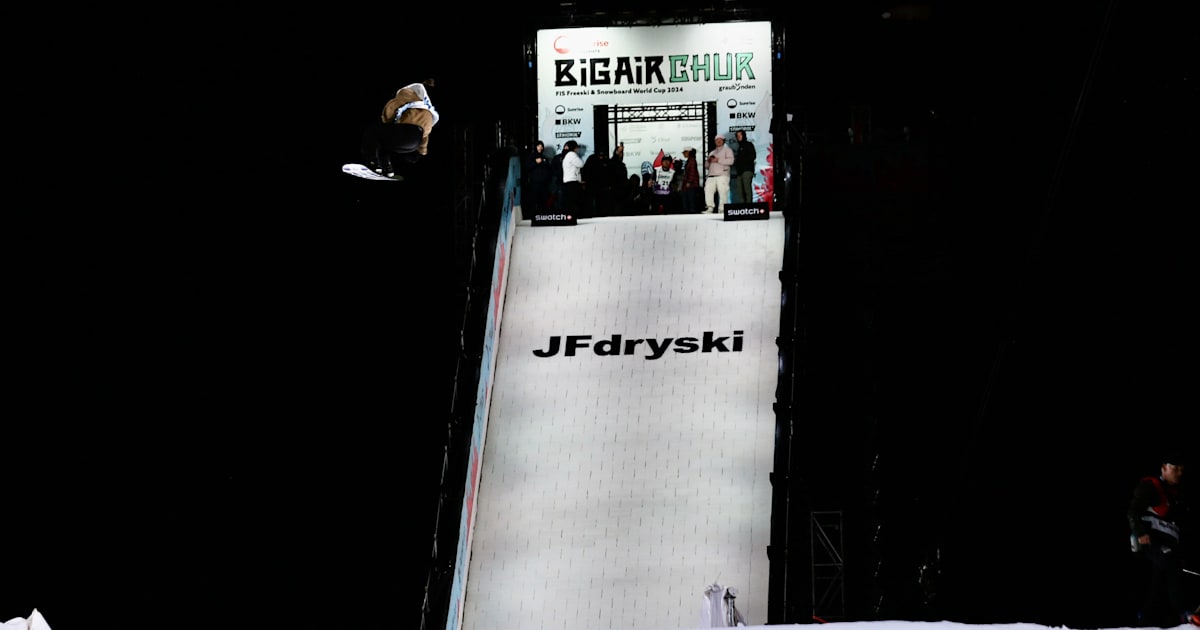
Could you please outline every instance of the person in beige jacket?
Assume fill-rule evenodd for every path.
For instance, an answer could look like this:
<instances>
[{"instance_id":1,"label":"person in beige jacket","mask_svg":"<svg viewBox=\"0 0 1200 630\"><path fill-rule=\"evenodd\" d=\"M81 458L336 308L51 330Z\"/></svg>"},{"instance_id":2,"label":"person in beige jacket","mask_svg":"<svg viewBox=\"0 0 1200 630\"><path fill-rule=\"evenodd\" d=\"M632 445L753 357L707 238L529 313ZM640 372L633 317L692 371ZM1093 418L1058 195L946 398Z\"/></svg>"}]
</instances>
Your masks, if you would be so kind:
<instances>
[{"instance_id":1,"label":"person in beige jacket","mask_svg":"<svg viewBox=\"0 0 1200 630\"><path fill-rule=\"evenodd\" d=\"M395 97L386 102L380 114L378 122L369 126L363 136L362 150L369 167L377 173L393 177L395 173L391 161L391 154L400 154L407 162L414 162L427 153L430 133L440 117L430 98L428 88L435 84L431 78L422 82L409 84L397 90Z\"/></svg>"},{"instance_id":2,"label":"person in beige jacket","mask_svg":"<svg viewBox=\"0 0 1200 630\"><path fill-rule=\"evenodd\" d=\"M725 137L721 134L717 134L714 139L715 148L707 154L706 171L706 178L704 187L705 203L706 212L723 213L725 203L730 191L730 168L735 160L735 154L725 143ZM714 192L716 196L716 208L714 211Z\"/></svg>"}]
</instances>

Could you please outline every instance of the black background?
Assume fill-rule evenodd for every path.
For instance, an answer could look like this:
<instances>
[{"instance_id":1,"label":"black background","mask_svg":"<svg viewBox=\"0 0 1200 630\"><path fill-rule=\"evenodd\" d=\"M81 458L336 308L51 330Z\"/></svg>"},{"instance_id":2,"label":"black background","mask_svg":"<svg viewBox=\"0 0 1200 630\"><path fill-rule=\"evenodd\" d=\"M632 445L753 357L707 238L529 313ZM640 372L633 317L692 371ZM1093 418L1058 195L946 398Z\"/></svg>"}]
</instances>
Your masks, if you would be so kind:
<instances>
[{"instance_id":1,"label":"black background","mask_svg":"<svg viewBox=\"0 0 1200 630\"><path fill-rule=\"evenodd\" d=\"M282 10L268 15L223 14L154 36L183 50L152 104L159 145L144 158L173 183L129 190L157 207L144 219L105 214L103 246L92 231L49 221L14 242L4 483L4 576L0 584L0 620L41 610L54 628L217 626L250 616L278 628L417 628L428 567L462 300L454 218L436 208L456 179L449 129L471 128L481 135L522 102L520 43L531 23L513 22L513 14L406 18L393 9ZM835 147L853 106L869 104L880 129L908 121L928 145L928 203L918 206L809 175L813 192L811 304L812 429L807 429L817 504L864 492L874 475L902 501L887 526L948 549L939 603L930 609L884 609L884 617L1109 626L1129 625L1129 563L1122 512L1136 478L1155 471L1162 447L1194 444L1193 200L1196 94L1194 8L1075 2L1053 8L1004 5L933 6L929 17L880 19L885 3L797 7L781 20L788 24L788 94L797 125L813 139L805 170L839 175ZM443 117L414 182L383 191L336 172L356 158L361 127L399 85L435 75L434 99ZM852 580L850 597L870 609L865 579ZM532 14L560 24L552 9L535 7Z\"/></svg>"}]
</instances>

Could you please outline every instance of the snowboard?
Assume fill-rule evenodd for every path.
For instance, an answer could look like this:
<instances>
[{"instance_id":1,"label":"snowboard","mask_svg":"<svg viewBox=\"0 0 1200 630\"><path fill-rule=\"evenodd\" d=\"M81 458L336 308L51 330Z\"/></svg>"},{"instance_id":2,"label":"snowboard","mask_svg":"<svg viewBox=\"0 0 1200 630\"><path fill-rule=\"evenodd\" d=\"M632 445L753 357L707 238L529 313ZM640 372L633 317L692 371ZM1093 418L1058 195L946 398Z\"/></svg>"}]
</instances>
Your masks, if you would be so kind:
<instances>
[{"instance_id":1,"label":"snowboard","mask_svg":"<svg viewBox=\"0 0 1200 630\"><path fill-rule=\"evenodd\" d=\"M365 165L356 163L348 163L343 165L342 170L345 173L368 180L397 181L403 181L403 177L399 175L395 175L391 177L375 172Z\"/></svg>"}]
</instances>

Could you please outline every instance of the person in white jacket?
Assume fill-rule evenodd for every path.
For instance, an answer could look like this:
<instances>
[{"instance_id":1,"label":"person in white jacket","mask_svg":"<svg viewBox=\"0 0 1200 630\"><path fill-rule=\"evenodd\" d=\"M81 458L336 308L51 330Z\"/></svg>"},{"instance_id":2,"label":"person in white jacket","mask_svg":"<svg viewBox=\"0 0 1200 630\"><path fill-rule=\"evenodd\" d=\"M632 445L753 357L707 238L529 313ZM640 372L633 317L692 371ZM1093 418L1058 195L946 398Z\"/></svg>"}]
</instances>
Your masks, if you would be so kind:
<instances>
[{"instance_id":1,"label":"person in white jacket","mask_svg":"<svg viewBox=\"0 0 1200 630\"><path fill-rule=\"evenodd\" d=\"M715 148L707 154L706 179L704 188L706 212L723 213L725 203L730 191L730 168L735 160L735 154L729 147L725 146L725 137L721 134L717 134L714 139ZM716 202L714 205L714 193L716 197Z\"/></svg>"},{"instance_id":2,"label":"person in white jacket","mask_svg":"<svg viewBox=\"0 0 1200 630\"><path fill-rule=\"evenodd\" d=\"M582 171L584 164L583 160L578 154L579 144L574 140L568 140L563 147L562 154L563 209L566 213L576 217L582 217L583 185Z\"/></svg>"}]
</instances>

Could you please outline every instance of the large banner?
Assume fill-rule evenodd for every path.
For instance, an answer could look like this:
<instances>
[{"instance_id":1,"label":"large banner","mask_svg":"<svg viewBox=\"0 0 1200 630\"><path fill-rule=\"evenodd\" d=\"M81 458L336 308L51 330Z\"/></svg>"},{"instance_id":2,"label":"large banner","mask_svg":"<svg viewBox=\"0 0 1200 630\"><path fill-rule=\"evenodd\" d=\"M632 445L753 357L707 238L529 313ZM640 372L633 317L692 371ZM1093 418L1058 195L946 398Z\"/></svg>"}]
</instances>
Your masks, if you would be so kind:
<instances>
[{"instance_id":1,"label":"large banner","mask_svg":"<svg viewBox=\"0 0 1200 630\"><path fill-rule=\"evenodd\" d=\"M734 22L722 23L651 26L566 28L537 31L537 90L540 139L556 154L568 139L579 142L583 159L598 151L611 155L618 143L625 145L624 162L632 175L664 154L681 159L684 147L695 147L700 159L713 147L711 138L720 132L732 149L737 149L734 133L741 129L756 148L755 180L756 201L770 201L771 117L773 109L771 31L770 22Z\"/></svg>"}]
</instances>

